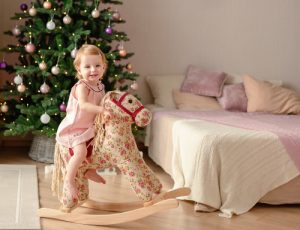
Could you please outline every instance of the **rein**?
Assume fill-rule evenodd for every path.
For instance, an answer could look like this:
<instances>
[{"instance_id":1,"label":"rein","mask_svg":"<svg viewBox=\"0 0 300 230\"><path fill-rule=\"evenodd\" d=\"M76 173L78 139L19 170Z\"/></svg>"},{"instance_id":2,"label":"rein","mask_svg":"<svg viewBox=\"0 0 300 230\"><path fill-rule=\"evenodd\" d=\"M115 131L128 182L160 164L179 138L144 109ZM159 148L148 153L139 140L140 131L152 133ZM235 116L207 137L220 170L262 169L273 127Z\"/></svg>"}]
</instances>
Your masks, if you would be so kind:
<instances>
[{"instance_id":1,"label":"rein","mask_svg":"<svg viewBox=\"0 0 300 230\"><path fill-rule=\"evenodd\" d=\"M143 109L144 109L144 106L142 105L137 109L133 112L130 111L122 105L122 103L128 94L129 93L124 93L120 98L118 101L114 99L111 100L120 108L125 112L130 115L133 121L134 122L135 122L135 118L139 112Z\"/></svg>"}]
</instances>

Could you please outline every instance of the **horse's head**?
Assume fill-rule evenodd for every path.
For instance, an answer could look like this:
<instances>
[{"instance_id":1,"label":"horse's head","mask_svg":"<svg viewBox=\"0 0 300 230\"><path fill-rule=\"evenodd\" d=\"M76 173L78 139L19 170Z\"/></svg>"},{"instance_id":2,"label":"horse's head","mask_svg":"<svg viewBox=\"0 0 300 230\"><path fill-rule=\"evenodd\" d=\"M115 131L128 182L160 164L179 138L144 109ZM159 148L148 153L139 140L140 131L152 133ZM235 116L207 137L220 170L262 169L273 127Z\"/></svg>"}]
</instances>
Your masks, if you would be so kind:
<instances>
[{"instance_id":1,"label":"horse's head","mask_svg":"<svg viewBox=\"0 0 300 230\"><path fill-rule=\"evenodd\" d=\"M137 98L130 94L126 92L116 91L107 92L102 101L102 105L105 109L106 110L110 112L111 118L112 119L120 119L124 122L136 123L137 126L143 127L149 124L151 120L151 114L149 110L145 108L142 104Z\"/></svg>"}]
</instances>

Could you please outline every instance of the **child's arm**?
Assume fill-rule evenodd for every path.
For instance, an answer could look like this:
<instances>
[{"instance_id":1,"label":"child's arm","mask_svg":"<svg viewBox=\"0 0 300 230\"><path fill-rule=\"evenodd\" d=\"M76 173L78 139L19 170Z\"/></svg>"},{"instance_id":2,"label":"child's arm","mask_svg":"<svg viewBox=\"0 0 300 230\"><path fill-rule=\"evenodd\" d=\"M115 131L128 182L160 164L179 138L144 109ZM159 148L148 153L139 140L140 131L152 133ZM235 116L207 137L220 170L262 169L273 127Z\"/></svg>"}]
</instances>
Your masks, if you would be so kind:
<instances>
[{"instance_id":1,"label":"child's arm","mask_svg":"<svg viewBox=\"0 0 300 230\"><path fill-rule=\"evenodd\" d=\"M104 108L101 106L96 105L89 102L88 101L88 97L89 89L83 84L79 84L76 88L76 94L78 101L80 109L81 109L88 112L96 113L100 113L104 112Z\"/></svg>"}]
</instances>

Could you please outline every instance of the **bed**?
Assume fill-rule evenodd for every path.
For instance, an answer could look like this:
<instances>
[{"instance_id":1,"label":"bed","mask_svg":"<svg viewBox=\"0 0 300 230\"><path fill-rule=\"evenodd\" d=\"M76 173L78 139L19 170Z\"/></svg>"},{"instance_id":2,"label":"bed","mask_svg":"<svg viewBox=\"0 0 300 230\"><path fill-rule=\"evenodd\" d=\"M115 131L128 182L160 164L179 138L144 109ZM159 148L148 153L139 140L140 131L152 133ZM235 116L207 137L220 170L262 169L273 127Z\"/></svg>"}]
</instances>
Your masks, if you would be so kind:
<instances>
[{"instance_id":1,"label":"bed","mask_svg":"<svg viewBox=\"0 0 300 230\"><path fill-rule=\"evenodd\" d=\"M177 109L165 103L166 107L162 105L161 101L155 100L161 104L147 106L153 111L153 119L151 124L147 129L145 144L148 148L149 157L174 179L174 188L185 186L191 187L192 191L190 195L181 199L194 201L197 211L205 211L220 210L222 216L230 217L234 214L238 215L249 211L256 203L281 204L300 203L300 115L275 115L268 113L249 113L235 112L205 108L191 110L187 109ZM181 80L177 76L178 82L170 85L159 84L164 91L162 100L168 100L166 95L168 86L172 90L179 87ZM159 88L158 84L151 86L155 88L154 97L157 96ZM160 81L165 76L159 76Z\"/></svg>"}]
</instances>

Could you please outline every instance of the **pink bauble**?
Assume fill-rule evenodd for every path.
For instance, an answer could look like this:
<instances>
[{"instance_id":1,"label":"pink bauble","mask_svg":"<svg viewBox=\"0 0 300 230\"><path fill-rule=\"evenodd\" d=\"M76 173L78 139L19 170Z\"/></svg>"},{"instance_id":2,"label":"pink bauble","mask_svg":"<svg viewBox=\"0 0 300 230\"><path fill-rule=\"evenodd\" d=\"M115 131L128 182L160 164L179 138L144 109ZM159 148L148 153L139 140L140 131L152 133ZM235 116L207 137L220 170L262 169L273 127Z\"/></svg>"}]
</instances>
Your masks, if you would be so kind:
<instances>
[{"instance_id":1,"label":"pink bauble","mask_svg":"<svg viewBox=\"0 0 300 230\"><path fill-rule=\"evenodd\" d=\"M60 111L62 112L66 112L66 110L67 106L66 106L65 102L61 102L63 103L59 106Z\"/></svg>"},{"instance_id":2,"label":"pink bauble","mask_svg":"<svg viewBox=\"0 0 300 230\"><path fill-rule=\"evenodd\" d=\"M50 87L44 82L41 86L40 89L41 93L46 94L50 91Z\"/></svg>"},{"instance_id":3,"label":"pink bauble","mask_svg":"<svg viewBox=\"0 0 300 230\"><path fill-rule=\"evenodd\" d=\"M12 31L13 35L17 36L21 34L21 31L17 25L16 27L12 29Z\"/></svg>"},{"instance_id":4,"label":"pink bauble","mask_svg":"<svg viewBox=\"0 0 300 230\"><path fill-rule=\"evenodd\" d=\"M35 50L35 45L30 42L31 43L26 44L25 47L26 52L31 53L33 53Z\"/></svg>"},{"instance_id":5,"label":"pink bauble","mask_svg":"<svg viewBox=\"0 0 300 230\"><path fill-rule=\"evenodd\" d=\"M43 4L43 7L46 9L51 9L52 5L51 2L47 1L46 0Z\"/></svg>"},{"instance_id":6,"label":"pink bauble","mask_svg":"<svg viewBox=\"0 0 300 230\"><path fill-rule=\"evenodd\" d=\"M115 11L112 15L113 19L115 20L119 20L120 18L120 13L117 11Z\"/></svg>"},{"instance_id":7,"label":"pink bauble","mask_svg":"<svg viewBox=\"0 0 300 230\"><path fill-rule=\"evenodd\" d=\"M72 22L72 18L67 14L67 15L63 17L63 23L66 24L70 24Z\"/></svg>"},{"instance_id":8,"label":"pink bauble","mask_svg":"<svg viewBox=\"0 0 300 230\"><path fill-rule=\"evenodd\" d=\"M29 9L29 15L32 16L36 16L37 12L37 10L33 7Z\"/></svg>"},{"instance_id":9,"label":"pink bauble","mask_svg":"<svg viewBox=\"0 0 300 230\"><path fill-rule=\"evenodd\" d=\"M135 82L133 84L132 83L130 87L134 90L138 90L138 84L139 83Z\"/></svg>"},{"instance_id":10,"label":"pink bauble","mask_svg":"<svg viewBox=\"0 0 300 230\"><path fill-rule=\"evenodd\" d=\"M125 57L127 54L126 50L125 49L121 49L120 51L119 49L119 54L121 57Z\"/></svg>"},{"instance_id":11,"label":"pink bauble","mask_svg":"<svg viewBox=\"0 0 300 230\"><path fill-rule=\"evenodd\" d=\"M21 84L17 86L17 91L21 93L25 92L26 88L25 85Z\"/></svg>"}]
</instances>

